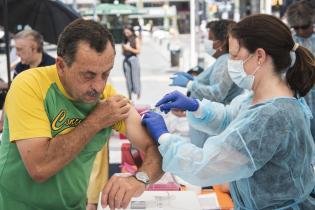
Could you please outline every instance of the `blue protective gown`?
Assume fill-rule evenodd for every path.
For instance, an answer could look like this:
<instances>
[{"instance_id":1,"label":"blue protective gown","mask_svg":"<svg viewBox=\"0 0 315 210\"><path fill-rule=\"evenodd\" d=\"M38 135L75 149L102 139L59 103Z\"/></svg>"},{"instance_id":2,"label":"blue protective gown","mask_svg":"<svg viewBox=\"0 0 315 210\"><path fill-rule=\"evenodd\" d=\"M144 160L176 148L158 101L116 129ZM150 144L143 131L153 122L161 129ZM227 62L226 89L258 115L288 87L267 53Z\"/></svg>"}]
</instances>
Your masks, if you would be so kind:
<instances>
[{"instance_id":1,"label":"blue protective gown","mask_svg":"<svg viewBox=\"0 0 315 210\"><path fill-rule=\"evenodd\" d=\"M230 103L232 100L234 98L242 92L242 89L235 84L230 77L228 71L228 67L227 62L230 54L224 54L217 58L213 65L207 68L206 70L196 77L191 86L188 90L191 91L191 97L201 100L205 98L210 100L226 104Z\"/></svg>"},{"instance_id":2,"label":"blue protective gown","mask_svg":"<svg viewBox=\"0 0 315 210\"><path fill-rule=\"evenodd\" d=\"M297 34L293 34L293 38L295 42L301 45L306 48L315 55L315 33L313 33L310 37L306 38L301 37L296 35Z\"/></svg>"},{"instance_id":3,"label":"blue protective gown","mask_svg":"<svg viewBox=\"0 0 315 210\"><path fill-rule=\"evenodd\" d=\"M252 94L243 94L236 98L227 106L217 103L203 100L197 112L188 114L188 120L194 127L205 132L220 134L208 138L203 148L197 147L184 140L180 136L169 134L161 136L159 150L163 157L163 170L171 172L176 175L193 184L204 186L230 182L230 190L236 209L280 209L284 206L284 209L304 209L315 209L315 200L309 196L315 185L315 177L311 163L312 153L314 149L314 144L309 127L310 111L304 100L291 97L279 97L251 106Z\"/></svg>"},{"instance_id":4,"label":"blue protective gown","mask_svg":"<svg viewBox=\"0 0 315 210\"><path fill-rule=\"evenodd\" d=\"M305 97L304 97L314 116L315 112L315 88L313 87ZM315 137L315 118L313 117L311 121L311 129L313 137Z\"/></svg>"},{"instance_id":5,"label":"blue protective gown","mask_svg":"<svg viewBox=\"0 0 315 210\"><path fill-rule=\"evenodd\" d=\"M217 58L213 65L209 66L206 70L196 77L192 84L188 89L191 93L191 97L201 100L205 98L215 102L219 102L224 104L228 104L237 96L244 91L234 83L230 77L228 71L228 67L227 62L230 54L223 54ZM195 128L190 127L191 142L197 146L203 147L204 143L208 137L208 134L194 129Z\"/></svg>"}]
</instances>

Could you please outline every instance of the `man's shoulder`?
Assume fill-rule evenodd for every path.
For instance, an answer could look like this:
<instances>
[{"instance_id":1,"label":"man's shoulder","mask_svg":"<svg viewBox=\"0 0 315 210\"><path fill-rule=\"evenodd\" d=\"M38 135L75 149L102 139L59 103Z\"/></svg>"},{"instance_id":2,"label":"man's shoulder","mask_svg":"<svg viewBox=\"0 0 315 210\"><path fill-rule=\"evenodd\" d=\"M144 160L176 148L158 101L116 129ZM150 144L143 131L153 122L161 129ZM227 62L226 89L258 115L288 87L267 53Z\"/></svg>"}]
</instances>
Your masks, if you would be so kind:
<instances>
[{"instance_id":1,"label":"man's shoulder","mask_svg":"<svg viewBox=\"0 0 315 210\"><path fill-rule=\"evenodd\" d=\"M56 78L57 71L55 65L50 65L52 66L39 67L27 70L22 72L16 76L12 83L13 84L18 84L19 86L23 86L25 85L34 87L38 85L41 86L50 86L50 84L55 82Z\"/></svg>"},{"instance_id":2,"label":"man's shoulder","mask_svg":"<svg viewBox=\"0 0 315 210\"><path fill-rule=\"evenodd\" d=\"M117 91L116 90L112 85L113 84L107 83L103 92L103 95L105 99L114 95L117 95Z\"/></svg>"}]
</instances>

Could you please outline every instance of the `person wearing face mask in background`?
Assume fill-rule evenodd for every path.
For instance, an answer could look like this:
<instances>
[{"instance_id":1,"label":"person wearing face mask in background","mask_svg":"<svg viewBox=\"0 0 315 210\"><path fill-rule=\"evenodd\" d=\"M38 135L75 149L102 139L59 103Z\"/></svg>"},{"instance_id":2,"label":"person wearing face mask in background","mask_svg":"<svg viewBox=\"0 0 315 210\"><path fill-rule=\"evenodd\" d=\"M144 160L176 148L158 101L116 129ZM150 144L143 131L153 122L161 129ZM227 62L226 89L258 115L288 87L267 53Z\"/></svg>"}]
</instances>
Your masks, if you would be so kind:
<instances>
[{"instance_id":1,"label":"person wearing face mask in background","mask_svg":"<svg viewBox=\"0 0 315 210\"><path fill-rule=\"evenodd\" d=\"M293 30L293 39L298 43L309 50L315 55L315 36L313 23L315 18L315 11L313 6L310 2L306 1L300 1L289 6L286 12L286 17L289 25ZM314 116L315 112L315 88L313 87L309 93L304 97L311 110ZM315 139L315 118L311 119L311 130L313 138ZM315 163L315 153L313 159L313 163Z\"/></svg>"},{"instance_id":2,"label":"person wearing face mask in background","mask_svg":"<svg viewBox=\"0 0 315 210\"><path fill-rule=\"evenodd\" d=\"M314 54L315 54L315 39L314 26L313 26L315 18L315 9L309 1L302 0L304 1L299 1L290 5L287 10L285 14L285 16L289 26L292 28L293 32L293 38L295 42L306 48Z\"/></svg>"},{"instance_id":3,"label":"person wearing face mask in background","mask_svg":"<svg viewBox=\"0 0 315 210\"><path fill-rule=\"evenodd\" d=\"M198 100L206 99L225 104L229 104L232 100L235 97L242 93L242 88L238 87L231 79L228 73L228 67L227 63L229 55L228 54L229 47L228 42L228 29L236 23L230 20L219 20L210 22L206 25L209 29L208 36L209 42L206 48L208 53L212 52L212 56L217 60L208 69L196 77L193 77L187 73L181 72L177 73L173 76L171 85L174 86L187 87L187 90L191 93L190 97L200 99ZM190 127L190 134L192 143L200 147L202 147L209 134L196 130L192 127Z\"/></svg>"},{"instance_id":4,"label":"person wearing face mask in background","mask_svg":"<svg viewBox=\"0 0 315 210\"><path fill-rule=\"evenodd\" d=\"M208 34L207 38L204 41L204 49L207 54L215 59L218 57L219 57L216 53L216 49L214 49L213 44L214 36L212 31L214 26L214 25L219 21L216 20L208 22L206 26Z\"/></svg>"},{"instance_id":5,"label":"person wearing face mask in background","mask_svg":"<svg viewBox=\"0 0 315 210\"><path fill-rule=\"evenodd\" d=\"M303 98L315 84L315 63L314 56L305 48L294 42L289 29L280 19L270 15L259 14L246 17L234 26L230 32L229 43L230 49L229 72L233 81L241 87L252 90L237 97L228 105L207 100L200 101L189 98L178 92L169 93L156 104L162 111L167 112L174 108L178 109L187 110L188 122L196 128L212 134L216 132L217 136L209 137L205 143L203 148L199 148L175 135L168 133L161 115L153 112L146 113L142 121L155 141L159 144L159 150L163 158L163 170L174 174L195 185L211 185L230 181L230 188L235 210L269 209L278 210L306 210L315 209L315 200L310 194L315 184L315 177L311 162L314 144L310 129L310 119L312 114Z\"/></svg>"}]
</instances>

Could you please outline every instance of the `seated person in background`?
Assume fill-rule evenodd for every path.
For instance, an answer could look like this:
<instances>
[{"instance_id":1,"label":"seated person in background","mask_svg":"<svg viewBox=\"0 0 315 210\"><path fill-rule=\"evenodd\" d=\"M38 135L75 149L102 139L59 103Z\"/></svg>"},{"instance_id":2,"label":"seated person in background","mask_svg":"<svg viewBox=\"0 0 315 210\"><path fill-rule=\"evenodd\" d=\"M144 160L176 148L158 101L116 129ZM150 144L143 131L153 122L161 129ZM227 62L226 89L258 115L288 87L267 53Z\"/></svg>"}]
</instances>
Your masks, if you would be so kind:
<instances>
[{"instance_id":1,"label":"seated person in background","mask_svg":"<svg viewBox=\"0 0 315 210\"><path fill-rule=\"evenodd\" d=\"M19 63L16 66L14 72L14 77L16 77L21 72L31 68L46 66L55 64L55 58L52 57L43 51L43 38L41 34L40 34L36 31L31 29L27 29L19 32L14 37L15 44L17 56L21 59Z\"/></svg>"},{"instance_id":2,"label":"seated person in background","mask_svg":"<svg viewBox=\"0 0 315 210\"><path fill-rule=\"evenodd\" d=\"M34 30L30 29L25 30L21 31L14 36L15 45L16 51L17 56L20 57L20 61L15 65L14 72L14 78L20 73L28 69L38 67L47 66L55 64L55 59L43 51L43 38L41 34ZM2 132L3 127L3 123L5 112L4 107L1 114L0 121L0 132ZM2 103L4 103L5 96L0 99L3 99ZM2 84L5 85L7 86L7 84Z\"/></svg>"}]
</instances>

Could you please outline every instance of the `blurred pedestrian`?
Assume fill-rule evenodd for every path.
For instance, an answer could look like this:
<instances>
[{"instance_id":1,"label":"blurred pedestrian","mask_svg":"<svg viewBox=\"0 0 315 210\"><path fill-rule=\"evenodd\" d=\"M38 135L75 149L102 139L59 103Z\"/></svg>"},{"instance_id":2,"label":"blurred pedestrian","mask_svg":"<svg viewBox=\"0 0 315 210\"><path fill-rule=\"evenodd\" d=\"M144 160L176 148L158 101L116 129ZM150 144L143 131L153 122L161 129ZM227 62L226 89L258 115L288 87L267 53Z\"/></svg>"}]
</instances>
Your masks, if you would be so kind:
<instances>
[{"instance_id":1,"label":"blurred pedestrian","mask_svg":"<svg viewBox=\"0 0 315 210\"><path fill-rule=\"evenodd\" d=\"M124 38L124 42L122 45L123 54L125 57L123 63L124 74L126 78L127 86L128 93L129 99L132 99L132 94L135 93L137 97L137 99L139 99L141 95L141 91L140 70L140 65L138 55L140 51L141 46L139 38L136 35L132 26L131 25L127 25L126 27L125 25L123 32Z\"/></svg>"},{"instance_id":2,"label":"blurred pedestrian","mask_svg":"<svg viewBox=\"0 0 315 210\"><path fill-rule=\"evenodd\" d=\"M31 68L47 66L55 64L55 58L44 52L43 47L43 39L42 35L38 32L34 30L30 29L26 29L19 32L13 37L15 42L15 48L16 54L21 60L15 65L14 70L14 78L20 73L26 70ZM3 129L3 123L5 112L5 108L3 108L0 119L0 133Z\"/></svg>"}]
</instances>

